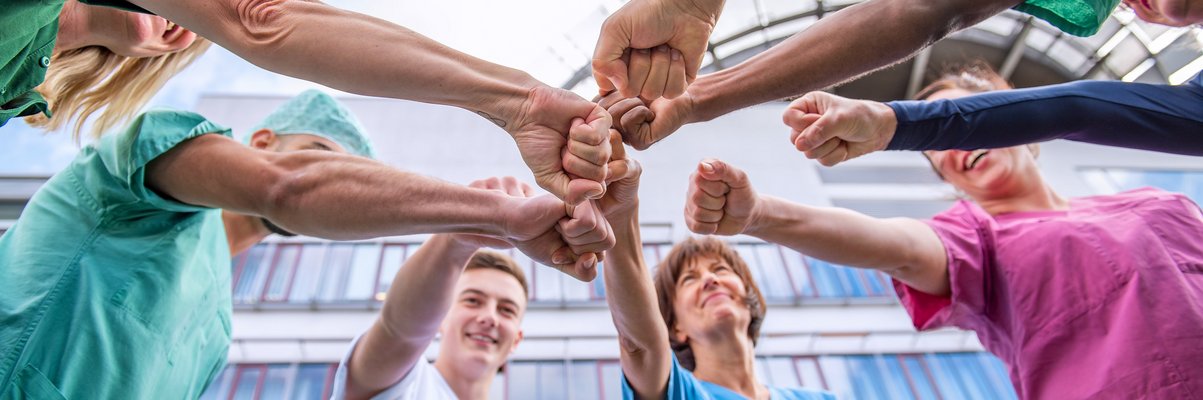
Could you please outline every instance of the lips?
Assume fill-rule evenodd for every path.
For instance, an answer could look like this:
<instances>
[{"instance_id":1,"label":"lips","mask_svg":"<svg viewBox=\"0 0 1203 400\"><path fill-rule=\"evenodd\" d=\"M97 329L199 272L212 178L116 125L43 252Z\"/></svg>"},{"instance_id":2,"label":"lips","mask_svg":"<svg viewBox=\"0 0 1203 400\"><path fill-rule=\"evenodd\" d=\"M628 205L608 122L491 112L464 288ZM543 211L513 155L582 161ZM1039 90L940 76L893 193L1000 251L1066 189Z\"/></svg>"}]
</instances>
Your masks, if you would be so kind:
<instances>
[{"instance_id":1,"label":"lips","mask_svg":"<svg viewBox=\"0 0 1203 400\"><path fill-rule=\"evenodd\" d=\"M469 333L464 336L471 340L488 344L492 344L494 345L498 343L497 339L491 336L483 334L477 334Z\"/></svg>"},{"instance_id":2,"label":"lips","mask_svg":"<svg viewBox=\"0 0 1203 400\"><path fill-rule=\"evenodd\" d=\"M725 293L719 292L715 292L705 297L702 302L700 306L704 308L709 301L722 298L731 298L731 296Z\"/></svg>"},{"instance_id":3,"label":"lips","mask_svg":"<svg viewBox=\"0 0 1203 400\"><path fill-rule=\"evenodd\" d=\"M978 164L989 152L989 150L977 150L967 153L964 157L962 163L963 171L967 171L971 170L978 165Z\"/></svg>"}]
</instances>

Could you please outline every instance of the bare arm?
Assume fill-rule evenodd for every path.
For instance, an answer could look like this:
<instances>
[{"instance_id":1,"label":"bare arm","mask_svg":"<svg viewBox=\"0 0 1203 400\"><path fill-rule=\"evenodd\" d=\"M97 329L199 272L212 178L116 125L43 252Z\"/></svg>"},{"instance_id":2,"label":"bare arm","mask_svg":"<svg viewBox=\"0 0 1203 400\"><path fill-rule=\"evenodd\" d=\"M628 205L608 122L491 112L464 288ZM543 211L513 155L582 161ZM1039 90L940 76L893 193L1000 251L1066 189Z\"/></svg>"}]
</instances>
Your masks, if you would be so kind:
<instances>
[{"instance_id":1,"label":"bare arm","mask_svg":"<svg viewBox=\"0 0 1203 400\"><path fill-rule=\"evenodd\" d=\"M850 266L880 270L919 290L932 294L945 295L950 293L947 260L943 244L932 229L920 221L905 218L877 219L845 209L810 207L769 196L757 195L744 172L719 160L704 160L692 177L685 211L687 226L696 233L728 235L745 234L785 246L817 258Z\"/></svg>"},{"instance_id":2,"label":"bare arm","mask_svg":"<svg viewBox=\"0 0 1203 400\"><path fill-rule=\"evenodd\" d=\"M812 207L794 203L775 197L761 195L758 200L752 223L744 233L771 242L780 244L813 257L840 264L880 270L916 289L932 294L945 295L950 293L947 259L942 243L930 227L919 221L907 218L877 219L847 209Z\"/></svg>"},{"instance_id":3,"label":"bare arm","mask_svg":"<svg viewBox=\"0 0 1203 400\"><path fill-rule=\"evenodd\" d=\"M606 284L606 300L619 336L620 360L625 377L639 399L659 399L664 397L671 368L671 352L667 330L658 313L658 302L648 269L642 257L642 247L637 212L632 212L630 217L613 219L612 225L618 240L614 248L607 252L603 273Z\"/></svg>"},{"instance_id":4,"label":"bare arm","mask_svg":"<svg viewBox=\"0 0 1203 400\"><path fill-rule=\"evenodd\" d=\"M411 256L407 259L395 277L389 290L379 318L360 339L349 361L346 393L348 399L369 398L393 385L407 375L437 334L440 325L451 305L454 287L466 263L477 249L476 245L456 240L453 235L436 235L429 239Z\"/></svg>"},{"instance_id":5,"label":"bare arm","mask_svg":"<svg viewBox=\"0 0 1203 400\"><path fill-rule=\"evenodd\" d=\"M253 149L221 135L202 135L181 144L151 162L147 167L146 179L151 189L185 203L218 208L263 217L292 232L330 239L347 240L420 233L458 232L531 239L564 215L545 215L547 206L532 210L533 201L509 197L499 192L465 187L398 170L372 160L325 151L302 151L279 153ZM536 212L540 218L518 215L525 211Z\"/></svg>"},{"instance_id":6,"label":"bare arm","mask_svg":"<svg viewBox=\"0 0 1203 400\"><path fill-rule=\"evenodd\" d=\"M706 121L738 109L831 86L904 59L920 49L942 38L948 33L968 27L1017 4L1017 0L959 0L939 1L917 0L871 0L838 11L768 50L731 68L700 77L688 89L694 100L694 112L690 122Z\"/></svg>"},{"instance_id":7,"label":"bare arm","mask_svg":"<svg viewBox=\"0 0 1203 400\"><path fill-rule=\"evenodd\" d=\"M296 0L131 0L131 2L192 30L265 69L363 95L398 98L460 107L480 114L511 134L540 186L574 205L588 198L598 199L605 190L602 184L609 155L606 140L611 118L598 106L564 90L548 87L524 72L484 61L443 45L410 30L381 19L332 7L318 1Z\"/></svg>"}]
</instances>

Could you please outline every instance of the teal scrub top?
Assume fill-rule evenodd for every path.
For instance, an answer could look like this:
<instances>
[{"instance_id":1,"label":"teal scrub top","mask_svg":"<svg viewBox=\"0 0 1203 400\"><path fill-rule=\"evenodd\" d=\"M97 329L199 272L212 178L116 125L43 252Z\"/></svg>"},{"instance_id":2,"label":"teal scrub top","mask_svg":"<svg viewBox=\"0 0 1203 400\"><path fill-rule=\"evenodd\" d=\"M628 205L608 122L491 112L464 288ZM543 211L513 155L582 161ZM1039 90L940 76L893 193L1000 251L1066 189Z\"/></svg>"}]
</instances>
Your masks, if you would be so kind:
<instances>
[{"instance_id":1,"label":"teal scrub top","mask_svg":"<svg viewBox=\"0 0 1203 400\"><path fill-rule=\"evenodd\" d=\"M0 15L0 127L4 126L10 119L40 113L50 116L46 100L33 89L42 83L50 63L58 30L58 18L65 0L6 0ZM83 3L124 9L130 11L144 12L146 11L122 0L79 0Z\"/></svg>"},{"instance_id":2,"label":"teal scrub top","mask_svg":"<svg viewBox=\"0 0 1203 400\"><path fill-rule=\"evenodd\" d=\"M672 364L664 398L663 400L747 400L747 398L722 386L698 379L688 370L682 367L674 353L672 357ZM768 387L771 400L836 400L835 395L829 392L804 388ZM635 399L634 391L625 377L625 372L622 378L622 399L631 400Z\"/></svg>"},{"instance_id":3,"label":"teal scrub top","mask_svg":"<svg viewBox=\"0 0 1203 400\"><path fill-rule=\"evenodd\" d=\"M5 281L0 294L0 399L172 399L197 398L225 364L230 338L231 294L230 255L220 210L184 204L156 194L146 186L145 169L149 162L181 143L202 134L230 135L230 131L188 111L153 111L138 116L127 130L101 139L98 144L83 149L70 166L50 179L32 198L13 227L0 238L0 276Z\"/></svg>"},{"instance_id":4,"label":"teal scrub top","mask_svg":"<svg viewBox=\"0 0 1203 400\"><path fill-rule=\"evenodd\" d=\"M1073 35L1085 37L1093 35L1098 32L1102 25L1117 6L1120 0L1028 0L1014 7L1015 10L1032 15L1045 21L1065 32Z\"/></svg>"}]
</instances>

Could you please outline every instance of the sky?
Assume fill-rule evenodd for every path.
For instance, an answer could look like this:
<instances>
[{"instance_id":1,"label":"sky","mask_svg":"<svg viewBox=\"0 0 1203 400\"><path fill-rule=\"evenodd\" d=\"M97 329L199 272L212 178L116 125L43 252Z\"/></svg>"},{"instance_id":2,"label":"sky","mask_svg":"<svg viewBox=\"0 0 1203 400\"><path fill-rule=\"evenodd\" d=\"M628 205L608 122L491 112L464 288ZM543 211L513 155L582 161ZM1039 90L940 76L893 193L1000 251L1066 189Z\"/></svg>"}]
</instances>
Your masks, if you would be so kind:
<instances>
[{"instance_id":1,"label":"sky","mask_svg":"<svg viewBox=\"0 0 1203 400\"><path fill-rule=\"evenodd\" d=\"M587 64L601 25L607 15L621 6L619 0L543 0L497 1L462 0L421 1L405 0L375 1L333 0L328 4L385 19L413 30L458 50L489 61L523 70L550 85L559 86L578 68ZM192 109L203 94L291 95L319 85L269 72L248 63L222 48L214 45L203 57L173 79L151 100L150 107ZM45 133L27 126L21 120L12 120L0 130L0 175L33 176L49 176L70 163L80 146L65 132Z\"/></svg>"}]
</instances>

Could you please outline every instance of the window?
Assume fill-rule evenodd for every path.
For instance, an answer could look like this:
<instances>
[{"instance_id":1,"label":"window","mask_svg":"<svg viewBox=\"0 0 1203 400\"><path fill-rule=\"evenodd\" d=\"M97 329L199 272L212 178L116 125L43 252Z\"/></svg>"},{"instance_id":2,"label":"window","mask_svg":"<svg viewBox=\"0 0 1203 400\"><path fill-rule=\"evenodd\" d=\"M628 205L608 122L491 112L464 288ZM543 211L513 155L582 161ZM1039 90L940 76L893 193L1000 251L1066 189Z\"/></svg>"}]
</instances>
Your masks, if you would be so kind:
<instances>
[{"instance_id":1,"label":"window","mask_svg":"<svg viewBox=\"0 0 1203 400\"><path fill-rule=\"evenodd\" d=\"M373 298L377 301L383 301L396 275L402 266L407 256L407 246L403 244L389 244L384 246L377 288Z\"/></svg>"},{"instance_id":2,"label":"window","mask_svg":"<svg viewBox=\"0 0 1203 400\"><path fill-rule=\"evenodd\" d=\"M1203 171L1142 170L1136 169L1112 168L1090 168L1080 171L1083 178L1101 194L1111 194L1143 187L1150 186L1173 192L1185 194L1197 203L1203 202Z\"/></svg>"},{"instance_id":3,"label":"window","mask_svg":"<svg viewBox=\"0 0 1203 400\"><path fill-rule=\"evenodd\" d=\"M319 289L319 285L322 281L321 276L325 272L326 258L328 246L324 243L308 244L303 245L287 300L293 303L308 303L316 299Z\"/></svg>"}]
</instances>

